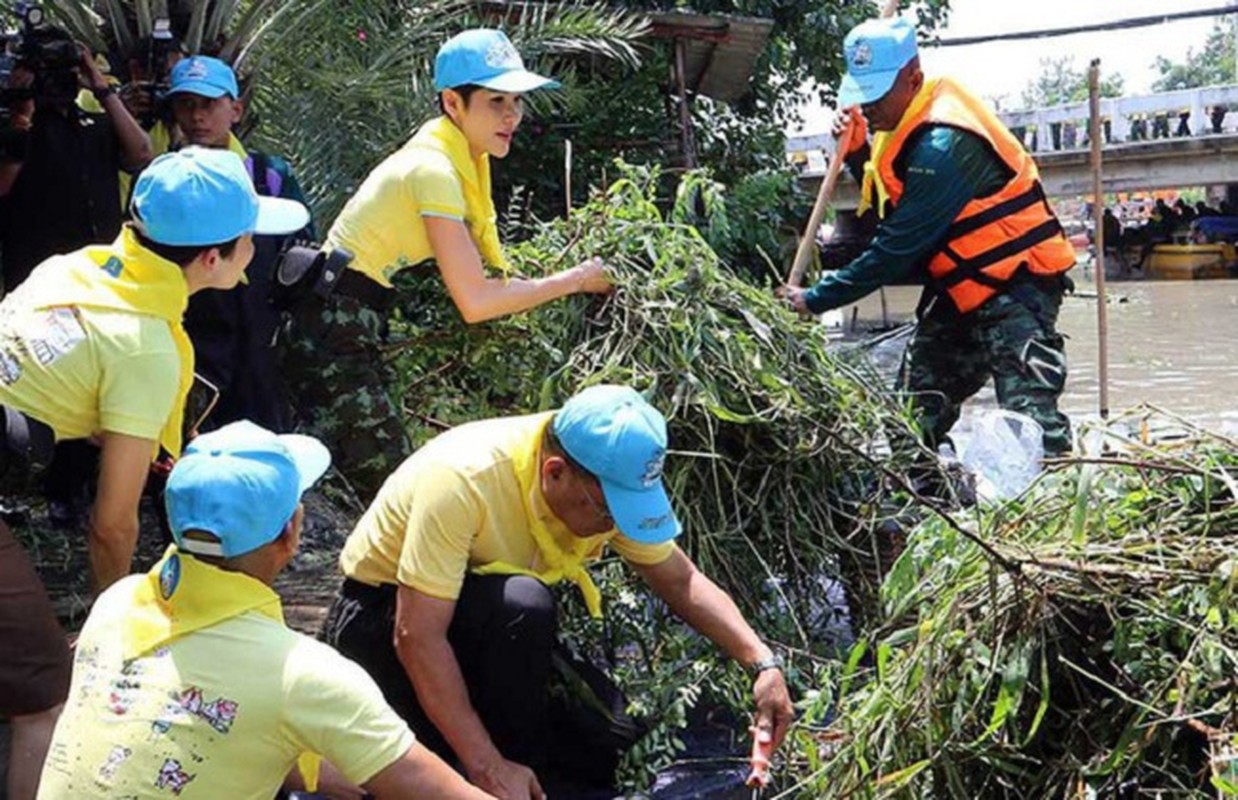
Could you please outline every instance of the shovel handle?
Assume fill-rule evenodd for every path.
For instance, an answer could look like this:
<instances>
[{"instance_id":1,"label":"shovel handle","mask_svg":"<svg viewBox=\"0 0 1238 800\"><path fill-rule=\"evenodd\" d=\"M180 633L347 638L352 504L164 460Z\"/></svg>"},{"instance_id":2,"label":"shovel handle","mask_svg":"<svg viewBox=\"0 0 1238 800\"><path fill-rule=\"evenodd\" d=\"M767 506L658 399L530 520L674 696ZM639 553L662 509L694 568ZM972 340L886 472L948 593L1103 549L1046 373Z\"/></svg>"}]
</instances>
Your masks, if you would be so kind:
<instances>
[{"instance_id":1,"label":"shovel handle","mask_svg":"<svg viewBox=\"0 0 1238 800\"><path fill-rule=\"evenodd\" d=\"M799 242L789 275L786 284L797 288L810 261L815 243L816 234L821 225L840 176L844 160L840 150L832 158L826 174L820 186L809 221ZM881 9L880 18L891 18L898 13L899 0L886 0ZM852 120L849 118L839 141L844 142L850 141Z\"/></svg>"}]
</instances>

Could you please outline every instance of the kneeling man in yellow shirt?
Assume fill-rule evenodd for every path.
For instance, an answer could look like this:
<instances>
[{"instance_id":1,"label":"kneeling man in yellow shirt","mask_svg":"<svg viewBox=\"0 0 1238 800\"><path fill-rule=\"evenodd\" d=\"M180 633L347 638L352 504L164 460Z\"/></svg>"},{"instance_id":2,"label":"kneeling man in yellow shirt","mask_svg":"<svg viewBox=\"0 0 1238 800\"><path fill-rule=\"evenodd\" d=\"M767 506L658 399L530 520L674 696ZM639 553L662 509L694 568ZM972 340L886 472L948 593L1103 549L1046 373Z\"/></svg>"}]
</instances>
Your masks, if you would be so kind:
<instances>
[{"instance_id":1,"label":"kneeling man in yellow shirt","mask_svg":"<svg viewBox=\"0 0 1238 800\"><path fill-rule=\"evenodd\" d=\"M204 289L229 289L238 283L253 253L252 234L294 231L307 224L308 212L299 202L257 197L241 159L231 153L190 148L157 158L137 179L132 205L133 218L113 243L89 247L44 261L0 306L0 470L22 471L49 459L53 441L93 438L102 448L97 491L90 522L88 546L92 587L98 592L129 573L138 532L138 505L150 466L161 447L173 456L180 454L184 401L193 377L193 352L181 322L190 295ZM12 719L15 743L10 755L9 789L12 800L30 800L52 726L68 684L68 656L64 638L42 584L11 532L0 522L0 583L5 589L0 616L0 717Z\"/></svg>"},{"instance_id":2,"label":"kneeling man in yellow shirt","mask_svg":"<svg viewBox=\"0 0 1238 800\"><path fill-rule=\"evenodd\" d=\"M730 597L705 576L673 542L681 530L661 478L667 443L665 418L631 388L605 385L585 389L555 412L469 423L442 434L414 454L387 480L343 548L340 564L347 579L325 622L324 637L367 670L424 743L446 757L454 756L473 783L498 797L519 800L544 797L538 772L570 773L582 766L554 759L570 747L579 760L582 742L563 740L572 733L552 728L547 698L557 615L549 585L566 579L578 585L591 612L600 616L600 596L585 567L610 545L679 616L753 671L757 728L779 745L793 712L778 659L749 626Z\"/></svg>"},{"instance_id":3,"label":"kneeling man in yellow shirt","mask_svg":"<svg viewBox=\"0 0 1238 800\"><path fill-rule=\"evenodd\" d=\"M238 422L196 438L169 476L165 498L174 543L149 573L125 578L99 597L78 639L70 700L57 726L41 782L39 798L218 798L264 800L272 798L295 763L311 783L325 757L351 782L380 798L428 797L467 800L487 798L418 742L363 670L326 646L285 627L280 600L270 584L297 552L303 520L302 493L320 478L331 462L326 448L312 437L274 434L248 422Z\"/></svg>"}]
</instances>

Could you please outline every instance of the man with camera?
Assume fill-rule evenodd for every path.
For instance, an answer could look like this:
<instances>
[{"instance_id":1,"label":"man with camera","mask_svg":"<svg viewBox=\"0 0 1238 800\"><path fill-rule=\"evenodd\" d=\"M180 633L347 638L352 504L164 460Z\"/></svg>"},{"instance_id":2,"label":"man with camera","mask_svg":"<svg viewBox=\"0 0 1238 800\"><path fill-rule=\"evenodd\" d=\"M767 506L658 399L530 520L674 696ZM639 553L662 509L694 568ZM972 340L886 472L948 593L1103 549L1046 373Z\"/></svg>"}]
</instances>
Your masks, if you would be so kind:
<instances>
[{"instance_id":1,"label":"man with camera","mask_svg":"<svg viewBox=\"0 0 1238 800\"><path fill-rule=\"evenodd\" d=\"M5 292L14 290L42 260L56 254L115 237L121 226L119 171L138 172L153 157L149 138L121 101L89 49L74 42L66 32L43 24L37 9L28 10L16 61L2 96L4 110L0 114L0 197L7 198L7 212L0 228Z\"/></svg>"},{"instance_id":2,"label":"man with camera","mask_svg":"<svg viewBox=\"0 0 1238 800\"><path fill-rule=\"evenodd\" d=\"M7 205L0 219L0 254L4 292L13 292L47 257L115 238L122 223L119 176L120 169L136 172L152 159L151 143L119 98L88 49L75 43L66 32L44 24L37 8L27 10L14 67L1 97L0 110L0 196ZM59 446L54 462L47 472L45 491L53 524L76 528L88 504L88 484L97 464L97 450L83 441Z\"/></svg>"}]
</instances>

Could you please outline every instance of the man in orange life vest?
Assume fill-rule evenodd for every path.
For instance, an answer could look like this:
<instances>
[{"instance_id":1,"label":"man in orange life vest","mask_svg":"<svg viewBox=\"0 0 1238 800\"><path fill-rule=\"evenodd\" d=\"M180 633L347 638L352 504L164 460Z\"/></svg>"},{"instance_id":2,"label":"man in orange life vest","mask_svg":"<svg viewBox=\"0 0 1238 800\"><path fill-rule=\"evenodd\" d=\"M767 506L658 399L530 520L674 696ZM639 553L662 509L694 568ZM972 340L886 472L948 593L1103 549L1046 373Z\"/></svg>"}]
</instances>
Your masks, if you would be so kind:
<instances>
[{"instance_id":1,"label":"man in orange life vest","mask_svg":"<svg viewBox=\"0 0 1238 800\"><path fill-rule=\"evenodd\" d=\"M919 324L905 354L899 378L900 389L910 394L921 421L925 443L935 449L959 417L961 404L993 377L1000 406L1035 418L1043 427L1046 455L1057 455L1070 450L1070 424L1056 406L1067 376L1063 342L1055 327L1063 294L1071 285L1066 275L1076 257L1045 197L1033 159L986 105L948 78L926 80L920 68L914 26L902 19L868 20L852 30L845 39L846 72L837 103L853 121L849 138L838 145L854 175L863 182L860 214L872 206L883 219L868 249L844 268L827 275L811 288L783 287L782 294L796 310L818 313L851 303L884 285L919 276L927 286L917 311ZM870 125L874 132L871 145L865 136Z\"/></svg>"}]
</instances>

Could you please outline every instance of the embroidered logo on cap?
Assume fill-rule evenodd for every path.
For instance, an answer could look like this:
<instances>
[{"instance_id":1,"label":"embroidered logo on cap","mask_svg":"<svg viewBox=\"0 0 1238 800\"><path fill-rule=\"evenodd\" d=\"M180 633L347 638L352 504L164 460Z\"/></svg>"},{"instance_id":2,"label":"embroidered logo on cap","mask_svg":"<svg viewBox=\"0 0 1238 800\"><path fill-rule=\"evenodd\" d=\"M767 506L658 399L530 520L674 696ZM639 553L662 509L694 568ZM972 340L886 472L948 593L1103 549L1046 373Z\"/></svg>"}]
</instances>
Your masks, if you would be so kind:
<instances>
[{"instance_id":1,"label":"embroidered logo on cap","mask_svg":"<svg viewBox=\"0 0 1238 800\"><path fill-rule=\"evenodd\" d=\"M852 65L857 68L863 68L867 67L871 64L873 56L871 46L865 41L861 41L856 44L852 57Z\"/></svg>"},{"instance_id":2,"label":"embroidered logo on cap","mask_svg":"<svg viewBox=\"0 0 1238 800\"><path fill-rule=\"evenodd\" d=\"M511 70L516 69L523 69L523 63L518 53L510 42L504 39L494 42L487 51L485 58L486 65L495 69Z\"/></svg>"},{"instance_id":3,"label":"embroidered logo on cap","mask_svg":"<svg viewBox=\"0 0 1238 800\"><path fill-rule=\"evenodd\" d=\"M652 487L660 481L662 476L665 458L665 450L660 448L655 451L654 455L646 464L641 479L642 486L647 489Z\"/></svg>"},{"instance_id":4,"label":"embroidered logo on cap","mask_svg":"<svg viewBox=\"0 0 1238 800\"><path fill-rule=\"evenodd\" d=\"M190 79L202 79L208 77L208 66L205 61L198 59L193 59L190 63L185 72L185 76Z\"/></svg>"}]
</instances>

